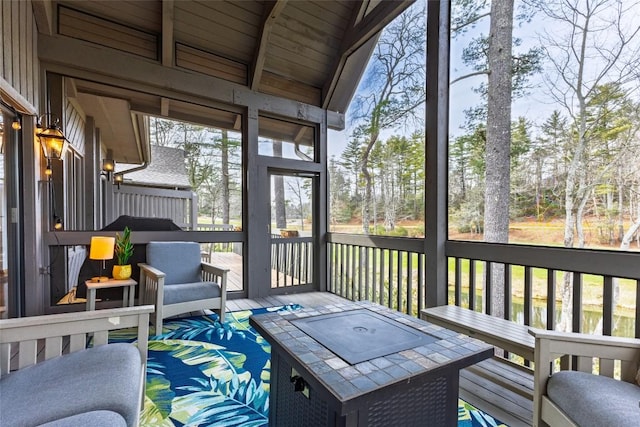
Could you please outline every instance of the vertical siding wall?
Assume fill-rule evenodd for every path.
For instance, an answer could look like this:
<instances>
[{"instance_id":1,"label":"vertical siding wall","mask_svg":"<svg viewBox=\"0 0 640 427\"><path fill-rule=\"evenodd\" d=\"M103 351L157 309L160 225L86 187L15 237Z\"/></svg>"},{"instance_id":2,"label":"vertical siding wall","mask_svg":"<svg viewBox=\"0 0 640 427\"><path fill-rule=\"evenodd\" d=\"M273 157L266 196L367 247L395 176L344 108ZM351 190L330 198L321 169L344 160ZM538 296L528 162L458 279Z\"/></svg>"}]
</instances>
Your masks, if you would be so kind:
<instances>
[{"instance_id":1,"label":"vertical siding wall","mask_svg":"<svg viewBox=\"0 0 640 427\"><path fill-rule=\"evenodd\" d=\"M113 189L113 211L111 217L105 222L110 223L121 215L129 215L139 217L168 218L183 229L192 230L197 229L197 215L194 209L197 205L197 197L195 193L189 190L179 190L152 188L126 184L119 189Z\"/></svg>"},{"instance_id":2,"label":"vertical siding wall","mask_svg":"<svg viewBox=\"0 0 640 427\"><path fill-rule=\"evenodd\" d=\"M70 102L68 98L65 98L64 103L65 103L64 112L65 116L63 126L66 138L70 142L72 147L79 155L84 156L85 152L85 123L86 119L83 113L77 109L74 103Z\"/></svg>"},{"instance_id":3,"label":"vertical siding wall","mask_svg":"<svg viewBox=\"0 0 640 427\"><path fill-rule=\"evenodd\" d=\"M0 2L0 34L2 48L0 54L0 69L2 76L1 86L3 91L11 97L29 105L22 105L20 109L37 109L39 92L38 84L39 78L39 68L37 56L37 30L32 11L32 5L30 0Z\"/></svg>"}]
</instances>

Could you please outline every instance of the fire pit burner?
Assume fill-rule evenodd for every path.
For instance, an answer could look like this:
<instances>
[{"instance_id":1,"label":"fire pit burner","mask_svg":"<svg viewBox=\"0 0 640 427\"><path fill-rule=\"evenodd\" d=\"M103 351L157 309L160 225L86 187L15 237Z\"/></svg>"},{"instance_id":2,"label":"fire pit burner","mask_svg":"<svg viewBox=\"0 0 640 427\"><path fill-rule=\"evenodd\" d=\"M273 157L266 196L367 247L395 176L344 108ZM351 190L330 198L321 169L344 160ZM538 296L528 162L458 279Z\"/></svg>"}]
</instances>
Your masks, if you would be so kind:
<instances>
[{"instance_id":1,"label":"fire pit burner","mask_svg":"<svg viewBox=\"0 0 640 427\"><path fill-rule=\"evenodd\" d=\"M344 360L352 365L365 361L434 342L439 339L411 327L366 309L359 309L344 312L327 314L292 320L291 323Z\"/></svg>"}]
</instances>

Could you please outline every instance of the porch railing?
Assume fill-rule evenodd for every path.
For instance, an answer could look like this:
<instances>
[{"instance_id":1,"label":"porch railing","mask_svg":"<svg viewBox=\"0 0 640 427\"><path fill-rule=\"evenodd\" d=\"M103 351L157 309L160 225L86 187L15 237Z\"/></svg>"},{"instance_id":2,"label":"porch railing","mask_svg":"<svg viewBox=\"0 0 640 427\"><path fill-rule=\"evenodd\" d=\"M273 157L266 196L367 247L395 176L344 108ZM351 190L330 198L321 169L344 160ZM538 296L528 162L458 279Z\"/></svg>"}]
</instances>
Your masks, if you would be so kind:
<instances>
[{"instance_id":1,"label":"porch railing","mask_svg":"<svg viewBox=\"0 0 640 427\"><path fill-rule=\"evenodd\" d=\"M420 239L376 236L332 234L329 237L329 254L328 291L353 300L367 299L417 317L425 302L425 265L424 242Z\"/></svg>"},{"instance_id":2,"label":"porch railing","mask_svg":"<svg viewBox=\"0 0 640 427\"><path fill-rule=\"evenodd\" d=\"M313 258L314 254L312 237L283 237L272 233L271 249L272 288L284 288L312 283L313 279Z\"/></svg>"},{"instance_id":3,"label":"porch railing","mask_svg":"<svg viewBox=\"0 0 640 427\"><path fill-rule=\"evenodd\" d=\"M449 265L448 295L450 303L489 313L492 299L490 284L496 279L490 272L500 268L504 295L504 317L516 322L541 328L555 329L562 318L570 320L567 329L577 332L640 337L640 254L634 252L576 249L453 241L447 241L446 248ZM415 316L427 305L425 290L427 286L443 286L426 283L424 243L421 239L415 239L337 234L331 233L329 238L328 290L351 300L368 299ZM563 308L561 291L565 290L565 303ZM632 301L632 305L622 306L621 301ZM568 280L569 286L563 287L564 280Z\"/></svg>"}]
</instances>

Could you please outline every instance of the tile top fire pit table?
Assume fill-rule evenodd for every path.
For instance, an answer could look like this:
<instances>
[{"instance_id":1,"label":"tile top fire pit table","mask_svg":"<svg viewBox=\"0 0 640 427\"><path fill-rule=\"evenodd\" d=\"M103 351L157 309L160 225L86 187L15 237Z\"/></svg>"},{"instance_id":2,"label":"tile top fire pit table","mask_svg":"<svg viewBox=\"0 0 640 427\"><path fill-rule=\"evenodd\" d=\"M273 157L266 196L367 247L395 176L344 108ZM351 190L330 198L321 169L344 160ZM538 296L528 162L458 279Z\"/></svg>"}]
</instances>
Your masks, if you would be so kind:
<instances>
[{"instance_id":1,"label":"tile top fire pit table","mask_svg":"<svg viewBox=\"0 0 640 427\"><path fill-rule=\"evenodd\" d=\"M493 347L483 342L370 302L364 301L285 312L275 312L252 316L249 322L271 346L270 425L279 427L376 426L457 426L457 414L459 370L492 356Z\"/></svg>"}]
</instances>

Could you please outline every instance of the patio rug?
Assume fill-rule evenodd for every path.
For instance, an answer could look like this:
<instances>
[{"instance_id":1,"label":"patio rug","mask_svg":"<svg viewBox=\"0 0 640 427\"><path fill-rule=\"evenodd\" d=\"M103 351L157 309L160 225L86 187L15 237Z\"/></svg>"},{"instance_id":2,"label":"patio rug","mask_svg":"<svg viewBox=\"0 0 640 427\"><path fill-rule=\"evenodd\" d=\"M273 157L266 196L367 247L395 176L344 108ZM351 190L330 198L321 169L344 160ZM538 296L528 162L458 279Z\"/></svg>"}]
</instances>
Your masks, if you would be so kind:
<instances>
[{"instance_id":1,"label":"patio rug","mask_svg":"<svg viewBox=\"0 0 640 427\"><path fill-rule=\"evenodd\" d=\"M224 326L219 323L217 314L165 321L162 335L150 337L149 346L145 405L140 425L144 427L194 426L247 427L268 426L270 366L270 346L249 324L249 316L269 311L298 310L300 305L286 306L226 313ZM460 400L458 410L458 427L485 426L505 426L487 414ZM110 341L130 341L135 339L135 331L126 330L110 334Z\"/></svg>"}]
</instances>

